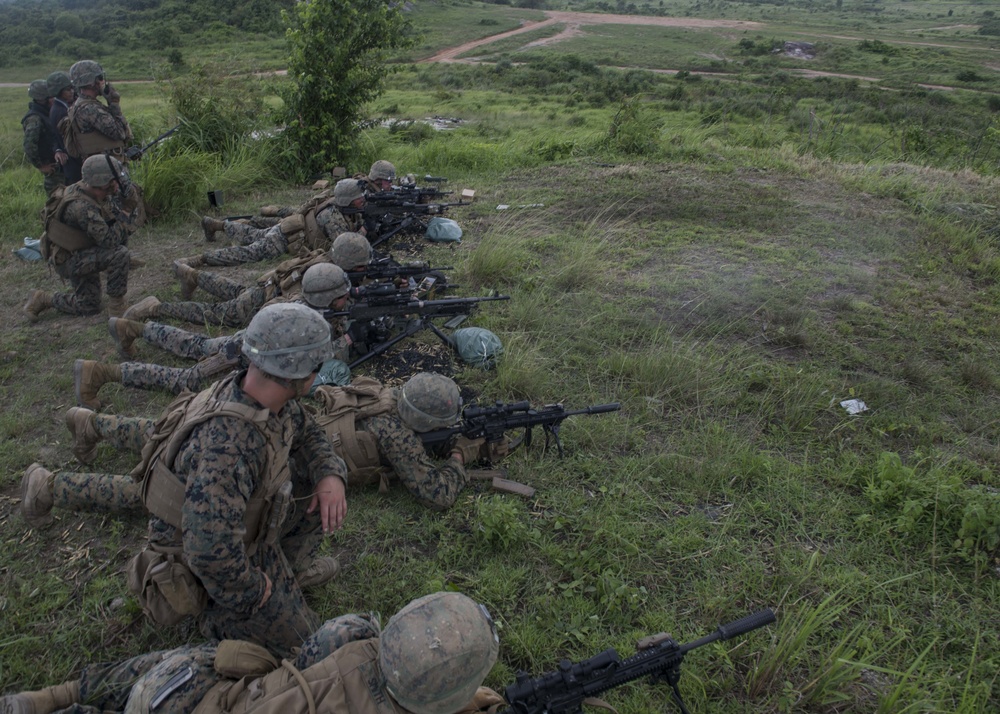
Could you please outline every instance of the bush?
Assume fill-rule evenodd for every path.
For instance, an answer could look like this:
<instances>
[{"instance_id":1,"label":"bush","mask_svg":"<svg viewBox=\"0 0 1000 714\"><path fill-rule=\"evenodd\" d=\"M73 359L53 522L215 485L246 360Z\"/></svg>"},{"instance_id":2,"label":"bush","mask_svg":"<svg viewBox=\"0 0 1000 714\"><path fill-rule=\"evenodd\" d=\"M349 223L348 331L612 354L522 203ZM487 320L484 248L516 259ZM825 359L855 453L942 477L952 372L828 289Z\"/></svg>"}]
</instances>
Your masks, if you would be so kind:
<instances>
[{"instance_id":1,"label":"bush","mask_svg":"<svg viewBox=\"0 0 1000 714\"><path fill-rule=\"evenodd\" d=\"M658 147L659 123L653 113L642 106L636 98L630 98L622 101L619 109L613 118L608 131L606 142L607 147L629 155L644 155L654 153Z\"/></svg>"}]
</instances>

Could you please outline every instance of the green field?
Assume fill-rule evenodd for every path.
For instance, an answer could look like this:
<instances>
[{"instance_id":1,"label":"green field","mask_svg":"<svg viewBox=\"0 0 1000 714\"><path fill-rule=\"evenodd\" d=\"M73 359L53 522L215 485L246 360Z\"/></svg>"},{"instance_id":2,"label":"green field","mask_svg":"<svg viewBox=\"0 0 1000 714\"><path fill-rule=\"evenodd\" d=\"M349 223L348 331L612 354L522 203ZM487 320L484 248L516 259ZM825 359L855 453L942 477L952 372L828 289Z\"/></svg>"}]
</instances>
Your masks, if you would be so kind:
<instances>
[{"instance_id":1,"label":"green field","mask_svg":"<svg viewBox=\"0 0 1000 714\"><path fill-rule=\"evenodd\" d=\"M501 690L520 668L537 675L611 647L628 656L640 637L666 630L683 643L762 606L776 609L775 626L689 654L679 683L692 712L931 712L992 713L1000 702L1000 354L1000 144L1000 39L949 26L974 24L991 5L941 2L863 3L837 5L666 2L646 5L653 14L762 22L767 26L748 34L606 24L581 26L582 36L523 52L523 44L553 32L530 31L472 51L497 63L428 65L400 62L346 166L364 172L375 158L390 158L402 173L448 176L447 189L475 188L476 204L452 213L465 229L461 245L398 244L393 251L453 266L464 296L498 290L512 299L480 310L472 321L499 334L507 351L496 372L454 366L457 382L482 401L562 402L569 408L620 400L620 413L567 420L562 431L565 459L535 446L504 461L509 477L538 489L531 500L495 493L475 481L447 513L428 512L399 488L350 492L347 524L328 544L344 565L340 578L309 596L322 615L376 611L387 617L413 597L447 587L484 601L500 625L501 657L486 683ZM76 471L62 415L74 404L72 366L75 358L118 360L104 317L26 320L20 308L32 287L62 288L46 266L0 259L0 309L8 322L0 362L5 409L0 424L0 693L62 681L86 663L199 640L194 625L163 631L145 622L119 573L145 533L142 515L60 513L53 527L29 532L18 514L20 476L32 461ZM247 140L219 155L165 145L134 172L170 209L134 237L132 248L148 263L130 278L129 300L179 298L169 261L201 250L205 190L226 185L225 215L249 213L262 204L296 204L312 192L277 177L269 158L279 140ZM19 154L24 88L0 88L0 239L5 255L37 230L42 181ZM425 38L411 59L543 17L539 11L452 2L417 7ZM121 84L124 110L146 140L174 123L166 83ZM636 682L604 696L622 714L672 710L667 686ZM171 397L114 387L101 390L109 413L155 416ZM820 53L812 62L743 51L739 43L814 38ZM230 54L244 65L280 67L280 57L232 44ZM125 473L136 459L102 446L95 470ZM434 115L461 119L454 131L436 132L420 122L383 127L377 119L420 120ZM280 79L246 80L245 91L273 107ZM143 344L138 359L181 364ZM851 416L840 402L863 399L868 410ZM3 68L0 82L24 79L23 68ZM267 265L230 271L251 282ZM854 76L803 78L801 68Z\"/></svg>"}]
</instances>

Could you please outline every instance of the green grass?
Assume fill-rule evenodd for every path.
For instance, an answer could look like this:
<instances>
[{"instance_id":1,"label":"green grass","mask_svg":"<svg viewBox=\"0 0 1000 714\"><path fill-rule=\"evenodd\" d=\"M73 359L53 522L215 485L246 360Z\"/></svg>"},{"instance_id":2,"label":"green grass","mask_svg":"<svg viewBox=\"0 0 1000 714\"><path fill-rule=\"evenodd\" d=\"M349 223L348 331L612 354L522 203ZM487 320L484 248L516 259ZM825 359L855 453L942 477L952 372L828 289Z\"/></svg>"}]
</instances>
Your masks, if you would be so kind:
<instances>
[{"instance_id":1,"label":"green grass","mask_svg":"<svg viewBox=\"0 0 1000 714\"><path fill-rule=\"evenodd\" d=\"M513 298L474 319L501 336L507 353L495 372L463 370L459 382L485 400L563 401L568 408L620 400L620 413L567 420L561 433L566 459L533 447L506 460L509 477L538 489L531 501L493 493L476 481L447 513L427 512L400 490L353 492L347 525L329 544L346 566L338 582L310 597L322 614L377 610L385 617L416 595L448 586L485 601L501 625L501 657L487 684L502 689L520 668L537 675L612 646L628 656L637 638L665 630L688 642L755 608L774 606L779 622L768 629L689 653L680 683L692 712L992 712L999 698L1000 478L997 354L1000 297L996 157L987 140L992 117L976 94L957 91L949 103L924 92L886 92L839 80L807 82L776 71L724 81L658 77L646 84L633 115L605 90L626 81L552 52L543 61L520 68L404 66L369 112L403 119L445 114L465 120L454 133L366 128L350 171L387 157L402 171L449 176L448 189L475 188L477 204L453 213L465 230L462 245L421 246L420 257L454 266L464 295L495 289ZM0 261L2 308L8 321L0 368L7 409L0 419L0 610L0 691L62 681L84 663L198 639L193 628L157 631L141 619L119 573L144 533L142 518L62 514L55 527L28 534L16 512L20 474L33 461L75 469L61 415L73 403L71 368L74 358L116 359L103 318L49 318L29 326L19 310L30 287L60 288L44 266ZM226 184L226 213L244 213L263 203L298 203L309 189L268 184L257 150L233 151L225 160L169 153L141 167L148 185L177 201L165 218L139 231L132 244L149 265L132 276L130 296L177 296L168 261L203 247L196 218L205 184ZM7 117L0 188L5 250L35 231L42 183L18 158L22 90L0 89L0 115ZM825 14L831 34L926 32L985 8L947 3L888 3L876 18L848 0L842 13ZM149 135L171 123L153 86L124 85L125 107ZM666 706L667 688L638 682L606 695L619 712L646 712ZM165 395L108 389L115 411L152 416L168 402ZM792 24L809 21L809 8L742 5L744 16ZM948 66L906 69L907 82L952 73L965 61L957 53L940 59ZM134 459L103 449L96 469L124 472ZM634 142L607 140L616 114L620 136L650 135L649 149L633 155ZM850 417L838 403L863 398L870 410ZM690 6L670 1L664 11L681 16ZM729 3L704 10L732 19ZM507 23L521 10L498 6ZM496 211L497 204L545 206ZM263 268L234 272L250 280Z\"/></svg>"}]
</instances>

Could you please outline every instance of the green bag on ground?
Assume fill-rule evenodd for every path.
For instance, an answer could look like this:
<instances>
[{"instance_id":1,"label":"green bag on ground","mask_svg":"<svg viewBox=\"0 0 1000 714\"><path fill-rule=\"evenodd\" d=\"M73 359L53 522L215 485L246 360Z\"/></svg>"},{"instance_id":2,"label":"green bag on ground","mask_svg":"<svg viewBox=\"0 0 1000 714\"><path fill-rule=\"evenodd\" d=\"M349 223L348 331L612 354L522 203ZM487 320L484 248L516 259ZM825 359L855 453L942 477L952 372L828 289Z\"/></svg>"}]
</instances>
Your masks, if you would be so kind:
<instances>
[{"instance_id":1,"label":"green bag on ground","mask_svg":"<svg viewBox=\"0 0 1000 714\"><path fill-rule=\"evenodd\" d=\"M497 359L503 354L503 347L499 338L492 332L484 328L473 327L456 330L452 336L453 343L462 360L468 364L486 369L495 367Z\"/></svg>"},{"instance_id":2,"label":"green bag on ground","mask_svg":"<svg viewBox=\"0 0 1000 714\"><path fill-rule=\"evenodd\" d=\"M312 394L318 386L325 385L345 386L351 382L351 374L349 366L341 360L337 359L332 359L323 363L321 370L319 371L311 389L309 394Z\"/></svg>"},{"instance_id":3,"label":"green bag on ground","mask_svg":"<svg viewBox=\"0 0 1000 714\"><path fill-rule=\"evenodd\" d=\"M439 217L435 217L430 220L425 234L428 239L433 242L461 242L462 230L458 223L451 219Z\"/></svg>"}]
</instances>

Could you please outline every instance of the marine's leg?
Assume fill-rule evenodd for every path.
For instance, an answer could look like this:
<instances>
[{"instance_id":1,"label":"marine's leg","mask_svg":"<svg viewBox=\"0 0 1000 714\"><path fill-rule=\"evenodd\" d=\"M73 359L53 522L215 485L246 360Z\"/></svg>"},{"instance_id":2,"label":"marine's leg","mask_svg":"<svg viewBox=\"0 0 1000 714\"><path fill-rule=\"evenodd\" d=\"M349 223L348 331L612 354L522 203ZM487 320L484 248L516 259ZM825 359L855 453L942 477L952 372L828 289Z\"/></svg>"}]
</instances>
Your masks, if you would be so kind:
<instances>
[{"instance_id":1,"label":"marine's leg","mask_svg":"<svg viewBox=\"0 0 1000 714\"><path fill-rule=\"evenodd\" d=\"M243 246L249 245L254 242L263 239L268 228L255 227L249 224L237 221L225 221L223 224L223 230L229 240Z\"/></svg>"},{"instance_id":2,"label":"marine's leg","mask_svg":"<svg viewBox=\"0 0 1000 714\"><path fill-rule=\"evenodd\" d=\"M211 325L242 326L246 324L265 302L266 296L263 288L255 286L245 290L235 299L217 303L198 303L194 302L164 303L159 305L157 315L167 316L192 322Z\"/></svg>"},{"instance_id":3,"label":"marine's leg","mask_svg":"<svg viewBox=\"0 0 1000 714\"><path fill-rule=\"evenodd\" d=\"M294 662L295 668L302 670L315 664L350 642L373 638L379 636L380 626L373 614L350 614L328 620L311 636L306 640Z\"/></svg>"},{"instance_id":4,"label":"marine's leg","mask_svg":"<svg viewBox=\"0 0 1000 714\"><path fill-rule=\"evenodd\" d=\"M206 265L229 266L261 261L280 256L287 251L288 245L287 239L277 225L267 230L264 237L248 245L225 248L204 253L202 257Z\"/></svg>"},{"instance_id":5,"label":"marine's leg","mask_svg":"<svg viewBox=\"0 0 1000 714\"><path fill-rule=\"evenodd\" d=\"M197 287L210 294L225 300L231 300L237 298L247 287L243 284L235 281L213 272L199 270L197 273Z\"/></svg>"},{"instance_id":6,"label":"marine's leg","mask_svg":"<svg viewBox=\"0 0 1000 714\"><path fill-rule=\"evenodd\" d=\"M178 394L184 390L199 391L202 381L201 374L193 368L170 367L154 364L131 362L121 363L121 383L125 386L148 390L160 390L167 391L173 394Z\"/></svg>"},{"instance_id":7,"label":"marine's leg","mask_svg":"<svg viewBox=\"0 0 1000 714\"><path fill-rule=\"evenodd\" d=\"M98 511L117 512L143 509L137 483L131 476L93 473L62 472L53 473L52 496L53 506L74 511Z\"/></svg>"}]
</instances>

